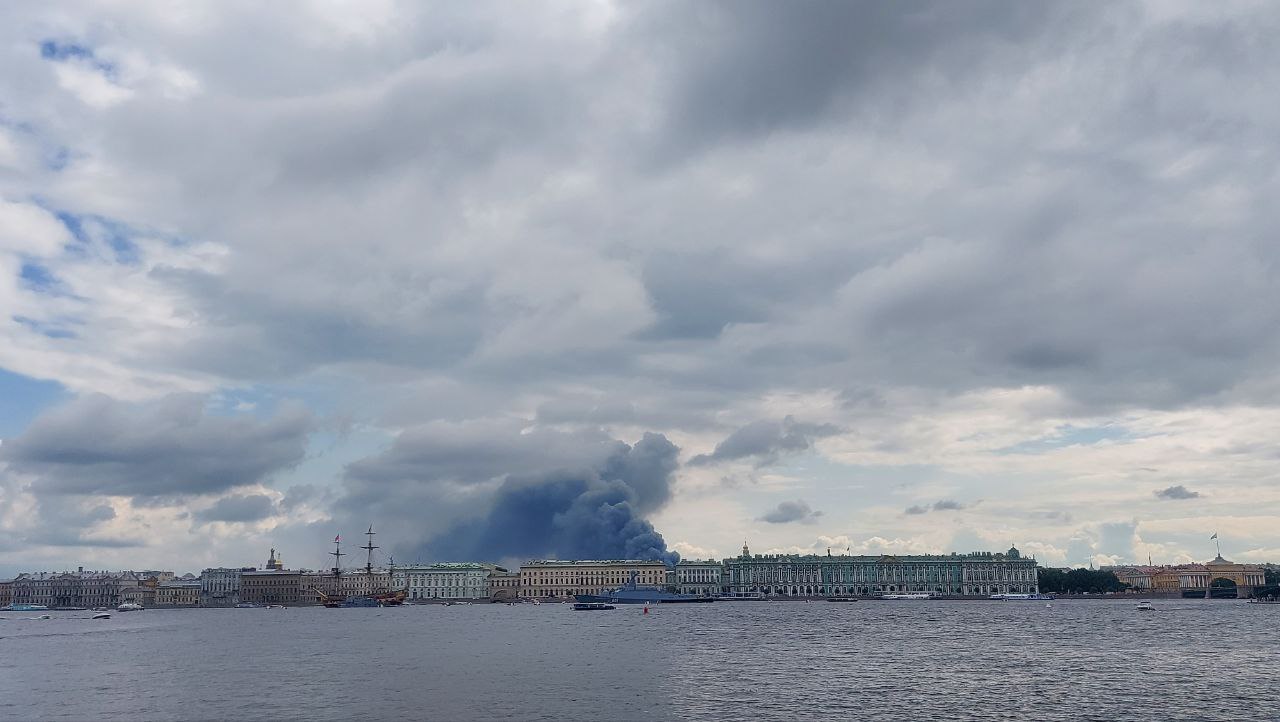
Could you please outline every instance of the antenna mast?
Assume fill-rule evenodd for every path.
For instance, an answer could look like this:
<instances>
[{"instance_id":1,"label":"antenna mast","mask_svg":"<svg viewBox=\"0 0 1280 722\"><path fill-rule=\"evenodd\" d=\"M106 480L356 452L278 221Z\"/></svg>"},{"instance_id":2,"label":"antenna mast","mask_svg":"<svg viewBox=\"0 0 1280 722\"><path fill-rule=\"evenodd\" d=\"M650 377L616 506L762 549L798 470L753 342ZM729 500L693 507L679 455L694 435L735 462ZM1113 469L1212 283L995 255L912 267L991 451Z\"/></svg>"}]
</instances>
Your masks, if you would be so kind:
<instances>
[{"instance_id":1,"label":"antenna mast","mask_svg":"<svg viewBox=\"0 0 1280 722\"><path fill-rule=\"evenodd\" d=\"M379 548L381 548L373 544L373 536L377 533L372 530L372 525L370 525L369 529L366 533L368 540L366 545L360 548L367 550L367 555L366 574L372 576L372 555L374 550Z\"/></svg>"}]
</instances>

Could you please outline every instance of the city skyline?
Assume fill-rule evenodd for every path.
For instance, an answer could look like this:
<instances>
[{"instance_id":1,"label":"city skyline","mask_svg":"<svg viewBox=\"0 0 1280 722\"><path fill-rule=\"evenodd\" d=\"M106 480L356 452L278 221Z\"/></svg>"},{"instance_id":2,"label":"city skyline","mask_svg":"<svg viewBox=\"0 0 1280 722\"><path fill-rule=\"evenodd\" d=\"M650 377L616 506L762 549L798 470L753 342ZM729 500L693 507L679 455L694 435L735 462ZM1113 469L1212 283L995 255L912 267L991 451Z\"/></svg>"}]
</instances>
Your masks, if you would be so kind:
<instances>
[{"instance_id":1,"label":"city skyline","mask_svg":"<svg viewBox=\"0 0 1280 722\"><path fill-rule=\"evenodd\" d=\"M31 569L218 566L278 548L291 566L325 569L326 540L377 524L382 551L399 559L510 560L602 554L656 559L733 557L745 538L760 552L914 554L1018 547L1048 566L1204 562L1218 533L1237 563L1280 560L1280 499L1274 441L1280 428L1280 245L1273 241L1280 141L1276 139L1279 7L1190 4L815 3L801 16L771 3L460 5L367 2L306 5L31 3L5 7L0 39L0 578Z\"/></svg>"}]
</instances>

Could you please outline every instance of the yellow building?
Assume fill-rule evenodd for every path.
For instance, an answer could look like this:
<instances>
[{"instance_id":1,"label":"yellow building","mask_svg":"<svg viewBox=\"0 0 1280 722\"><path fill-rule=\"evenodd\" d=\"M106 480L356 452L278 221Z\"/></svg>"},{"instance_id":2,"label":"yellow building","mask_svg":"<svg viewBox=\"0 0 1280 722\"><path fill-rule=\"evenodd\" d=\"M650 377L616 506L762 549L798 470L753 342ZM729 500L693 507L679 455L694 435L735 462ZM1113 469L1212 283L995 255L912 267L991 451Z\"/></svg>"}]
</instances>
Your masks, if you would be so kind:
<instances>
[{"instance_id":1,"label":"yellow building","mask_svg":"<svg viewBox=\"0 0 1280 722\"><path fill-rule=\"evenodd\" d=\"M1252 596L1254 588L1265 585L1265 574L1262 566L1251 564L1237 564L1224 559L1220 555L1210 562L1178 565L1121 567L1112 570L1120 581L1129 585L1132 591L1181 595L1185 597L1234 596L1244 598Z\"/></svg>"},{"instance_id":2,"label":"yellow building","mask_svg":"<svg viewBox=\"0 0 1280 722\"><path fill-rule=\"evenodd\" d=\"M636 575L636 583L642 586L663 587L666 581L666 565L659 561L619 560L542 560L527 562L521 566L519 595L526 598L569 597L579 594L597 594L607 589L615 588L629 581L633 571Z\"/></svg>"},{"instance_id":3,"label":"yellow building","mask_svg":"<svg viewBox=\"0 0 1280 722\"><path fill-rule=\"evenodd\" d=\"M164 607L192 607L199 606L200 585L199 581L186 580L161 583L155 589L155 606Z\"/></svg>"}]
</instances>

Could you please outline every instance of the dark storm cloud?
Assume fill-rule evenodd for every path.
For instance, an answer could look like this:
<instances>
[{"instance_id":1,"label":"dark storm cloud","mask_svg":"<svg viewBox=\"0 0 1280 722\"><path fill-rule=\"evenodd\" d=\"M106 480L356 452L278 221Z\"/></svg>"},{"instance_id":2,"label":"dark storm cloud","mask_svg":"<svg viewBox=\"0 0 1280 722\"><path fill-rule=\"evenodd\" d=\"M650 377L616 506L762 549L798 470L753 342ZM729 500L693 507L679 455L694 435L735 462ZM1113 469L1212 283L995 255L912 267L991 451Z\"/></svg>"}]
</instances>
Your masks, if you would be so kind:
<instances>
[{"instance_id":1,"label":"dark storm cloud","mask_svg":"<svg viewBox=\"0 0 1280 722\"><path fill-rule=\"evenodd\" d=\"M404 432L387 451L347 466L344 495L334 501L335 524L342 529L371 518L395 543L392 551L403 559L446 560L560 557L674 559L646 517L669 501L679 449L661 434L648 433L632 446L596 430L559 431L504 422L437 423Z\"/></svg>"},{"instance_id":2,"label":"dark storm cloud","mask_svg":"<svg viewBox=\"0 0 1280 722\"><path fill-rule=\"evenodd\" d=\"M694 146L726 136L749 136L810 127L839 107L874 94L888 94L880 102L890 104L906 101L917 74L928 69L932 81L950 82L983 69L983 61L1009 46L1035 41L1038 36L1071 29L1060 21L1070 8L1048 4L917 2L909 5L829 0L806 3L801 13L785 5L758 0L703 3L696 8L676 5L654 6L640 25L664 40L666 68L670 76L666 138Z\"/></svg>"},{"instance_id":3,"label":"dark storm cloud","mask_svg":"<svg viewBox=\"0 0 1280 722\"><path fill-rule=\"evenodd\" d=\"M274 512L274 503L270 496L258 494L250 495L236 495L221 498L209 508L196 513L196 521L205 522L221 521L226 522L249 522L256 521L270 517Z\"/></svg>"},{"instance_id":4,"label":"dark storm cloud","mask_svg":"<svg viewBox=\"0 0 1280 722\"><path fill-rule=\"evenodd\" d=\"M363 459L348 465L347 478L368 483L446 481L470 484L499 478L511 473L540 473L567 466L596 465L627 446L597 429L563 432L539 428L525 431L520 422L470 422L461 424L435 423L409 429L401 433L385 453Z\"/></svg>"},{"instance_id":5,"label":"dark storm cloud","mask_svg":"<svg viewBox=\"0 0 1280 722\"><path fill-rule=\"evenodd\" d=\"M753 457L759 465L774 463L782 453L803 451L809 448L815 439L839 433L839 429L833 425L798 422L790 415L780 421L768 420L755 421L740 428L718 443L711 454L698 455L689 460L691 465L705 465Z\"/></svg>"},{"instance_id":6,"label":"dark storm cloud","mask_svg":"<svg viewBox=\"0 0 1280 722\"><path fill-rule=\"evenodd\" d=\"M804 500L782 501L773 509L760 516L758 520L773 524L781 524L794 522L807 523L812 523L822 516L822 511L813 510Z\"/></svg>"},{"instance_id":7,"label":"dark storm cloud","mask_svg":"<svg viewBox=\"0 0 1280 722\"><path fill-rule=\"evenodd\" d=\"M6 462L13 471L35 477L31 487L39 494L94 494L131 496L139 500L209 494L257 482L302 460L308 435L313 427L310 415L297 409L285 410L268 419L211 416L204 411L204 397L178 394L154 403L135 405L99 396L82 397L42 414L22 434L0 445L0 461Z\"/></svg>"},{"instance_id":8,"label":"dark storm cloud","mask_svg":"<svg viewBox=\"0 0 1280 722\"><path fill-rule=\"evenodd\" d=\"M1200 493L1188 489L1183 485L1177 485L1154 491L1154 495L1158 498L1166 500L1180 500L1191 499L1200 497Z\"/></svg>"},{"instance_id":9,"label":"dark storm cloud","mask_svg":"<svg viewBox=\"0 0 1280 722\"><path fill-rule=\"evenodd\" d=\"M643 516L668 500L678 449L660 434L647 434L633 447L622 444L598 465L573 471L559 471L536 475L513 474L507 477L492 497L486 513L475 519L467 520L428 541L421 553L435 559L498 559L528 557L662 560L673 564L679 556L667 550L665 540Z\"/></svg>"}]
</instances>

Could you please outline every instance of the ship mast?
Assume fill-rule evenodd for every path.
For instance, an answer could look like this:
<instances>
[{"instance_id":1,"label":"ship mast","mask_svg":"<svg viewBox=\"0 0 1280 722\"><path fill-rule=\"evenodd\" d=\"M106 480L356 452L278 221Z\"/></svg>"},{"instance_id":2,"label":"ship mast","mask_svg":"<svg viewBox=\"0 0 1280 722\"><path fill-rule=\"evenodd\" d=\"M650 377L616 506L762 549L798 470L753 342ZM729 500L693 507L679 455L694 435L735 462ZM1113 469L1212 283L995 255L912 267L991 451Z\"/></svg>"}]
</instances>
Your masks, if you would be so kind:
<instances>
[{"instance_id":1,"label":"ship mast","mask_svg":"<svg viewBox=\"0 0 1280 722\"><path fill-rule=\"evenodd\" d=\"M372 555L374 550L380 548L373 544L373 536L377 533L372 530L372 525L370 525L369 530L365 533L368 538L367 544L359 548L367 550L367 557L366 572L368 579L372 580Z\"/></svg>"},{"instance_id":2,"label":"ship mast","mask_svg":"<svg viewBox=\"0 0 1280 722\"><path fill-rule=\"evenodd\" d=\"M327 553L334 557L334 565L332 569L335 580L340 577L341 572L340 557L346 555L340 551L340 535L336 536L334 541L335 545L335 551Z\"/></svg>"}]
</instances>

